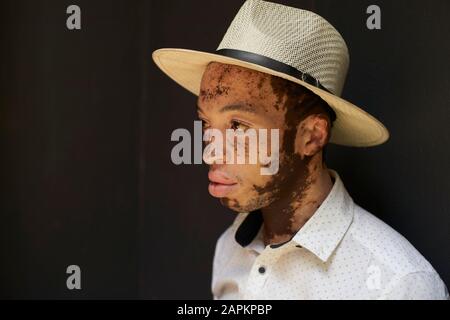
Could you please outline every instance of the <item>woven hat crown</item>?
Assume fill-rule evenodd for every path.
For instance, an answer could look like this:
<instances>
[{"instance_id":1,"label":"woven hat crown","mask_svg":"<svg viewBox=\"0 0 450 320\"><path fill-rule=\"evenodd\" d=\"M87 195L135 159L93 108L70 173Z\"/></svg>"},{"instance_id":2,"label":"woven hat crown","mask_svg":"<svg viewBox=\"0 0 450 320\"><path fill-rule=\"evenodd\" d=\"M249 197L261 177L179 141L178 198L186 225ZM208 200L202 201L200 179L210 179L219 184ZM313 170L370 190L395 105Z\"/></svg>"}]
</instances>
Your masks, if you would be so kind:
<instances>
[{"instance_id":1,"label":"woven hat crown","mask_svg":"<svg viewBox=\"0 0 450 320\"><path fill-rule=\"evenodd\" d=\"M340 96L344 85L349 64L349 58L348 49L344 40L337 30L327 21L319 15L309 11L260 0L247 0L242 6L230 25L217 49L230 49L246 51L265 56L288 65L319 80L321 84L333 94Z\"/></svg>"}]
</instances>

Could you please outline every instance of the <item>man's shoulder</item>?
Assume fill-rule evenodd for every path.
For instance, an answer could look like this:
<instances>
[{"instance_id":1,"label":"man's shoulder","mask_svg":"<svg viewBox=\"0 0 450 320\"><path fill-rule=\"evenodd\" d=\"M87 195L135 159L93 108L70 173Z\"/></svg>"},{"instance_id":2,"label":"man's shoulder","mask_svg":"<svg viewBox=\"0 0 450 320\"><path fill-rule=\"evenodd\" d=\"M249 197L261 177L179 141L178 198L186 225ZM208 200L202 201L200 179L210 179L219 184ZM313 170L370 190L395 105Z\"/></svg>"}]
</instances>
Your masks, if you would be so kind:
<instances>
[{"instance_id":1,"label":"man's shoulder","mask_svg":"<svg viewBox=\"0 0 450 320\"><path fill-rule=\"evenodd\" d=\"M395 274L402 275L419 272L435 272L431 265L423 256L404 236L380 219L366 210L355 204L355 208L353 220L349 230L350 239L356 242L363 246L373 258L383 264Z\"/></svg>"},{"instance_id":2,"label":"man's shoulder","mask_svg":"<svg viewBox=\"0 0 450 320\"><path fill-rule=\"evenodd\" d=\"M352 247L358 246L365 256L366 261L370 261L369 266L375 266L380 273L380 276L385 276L387 282L382 294L380 296L381 299L448 299L448 292L445 285L439 275L423 255L403 236L386 223L366 210L355 204L353 221L348 231L348 235L344 241L349 241Z\"/></svg>"}]
</instances>

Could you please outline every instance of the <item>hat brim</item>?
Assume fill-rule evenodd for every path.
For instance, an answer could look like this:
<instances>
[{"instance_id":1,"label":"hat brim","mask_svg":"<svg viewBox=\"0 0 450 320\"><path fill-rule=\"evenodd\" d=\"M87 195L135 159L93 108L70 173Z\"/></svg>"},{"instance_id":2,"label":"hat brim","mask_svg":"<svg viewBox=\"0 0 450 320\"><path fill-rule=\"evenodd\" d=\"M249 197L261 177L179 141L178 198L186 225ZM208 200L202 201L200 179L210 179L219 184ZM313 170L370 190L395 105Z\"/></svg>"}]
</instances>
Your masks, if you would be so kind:
<instances>
[{"instance_id":1,"label":"hat brim","mask_svg":"<svg viewBox=\"0 0 450 320\"><path fill-rule=\"evenodd\" d=\"M163 72L177 83L189 91L198 96L199 94L201 80L206 67L212 61L228 64L236 65L277 76L304 86L319 96L331 106L336 114L336 119L333 125L330 140L331 143L348 146L363 147L375 146L383 143L389 139L389 132L383 124L375 118L360 108L345 100L328 92L289 75L255 64L217 54L187 49L171 48L162 48L154 51L152 55L153 60Z\"/></svg>"}]
</instances>

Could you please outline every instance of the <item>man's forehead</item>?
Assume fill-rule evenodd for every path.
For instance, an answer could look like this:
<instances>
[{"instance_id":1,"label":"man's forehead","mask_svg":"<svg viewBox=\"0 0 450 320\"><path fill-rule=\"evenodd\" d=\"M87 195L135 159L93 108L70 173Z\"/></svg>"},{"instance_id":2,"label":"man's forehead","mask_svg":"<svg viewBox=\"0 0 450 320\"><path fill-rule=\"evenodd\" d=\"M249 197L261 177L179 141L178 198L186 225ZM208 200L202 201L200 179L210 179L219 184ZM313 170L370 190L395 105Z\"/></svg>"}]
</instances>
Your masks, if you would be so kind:
<instances>
[{"instance_id":1,"label":"man's forehead","mask_svg":"<svg viewBox=\"0 0 450 320\"><path fill-rule=\"evenodd\" d=\"M262 102L259 100L272 100L274 95L271 85L271 75L234 65L212 62L207 66L202 79L198 101L198 105L202 105L225 100L231 101L236 100L250 102Z\"/></svg>"},{"instance_id":2,"label":"man's forehead","mask_svg":"<svg viewBox=\"0 0 450 320\"><path fill-rule=\"evenodd\" d=\"M203 84L207 85L211 82L217 81L220 82L228 80L234 80L248 81L248 83L259 80L266 80L270 79L271 75L261 72L243 67L241 66L216 62L210 62L207 66L203 75L203 80L205 80Z\"/></svg>"}]
</instances>

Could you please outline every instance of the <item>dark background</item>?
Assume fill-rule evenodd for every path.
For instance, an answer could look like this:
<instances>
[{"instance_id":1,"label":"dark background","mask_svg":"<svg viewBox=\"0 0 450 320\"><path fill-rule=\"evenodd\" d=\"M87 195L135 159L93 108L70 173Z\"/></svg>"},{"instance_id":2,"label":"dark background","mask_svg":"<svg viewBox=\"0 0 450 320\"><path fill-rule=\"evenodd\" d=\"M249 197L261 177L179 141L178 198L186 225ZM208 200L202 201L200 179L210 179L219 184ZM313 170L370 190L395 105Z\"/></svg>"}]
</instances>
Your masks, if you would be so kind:
<instances>
[{"instance_id":1,"label":"dark background","mask_svg":"<svg viewBox=\"0 0 450 320\"><path fill-rule=\"evenodd\" d=\"M206 165L174 166L170 159L170 134L176 128L193 128L196 98L166 77L151 61L151 51L161 47L176 47L214 51L243 1L168 1L45 1L3 0L0 5L1 31L0 69L1 79L0 111L1 145L0 298L211 298L210 289L212 260L216 239L236 215L207 194ZM405 236L432 264L446 283L450 284L449 226L450 162L449 108L450 4L447 0L419 1L314 0L277 2L315 11L331 22L342 33L350 49L351 63L343 97L361 106L385 123L392 135L387 144L373 148L329 147L328 166L337 170L356 202L388 223ZM382 30L371 31L366 28L366 8L371 4L379 4L382 14ZM82 290L69 291L66 287L66 266L78 264L82 271ZM71 31L66 28L66 9L71 3L81 6L82 30Z\"/></svg>"}]
</instances>

